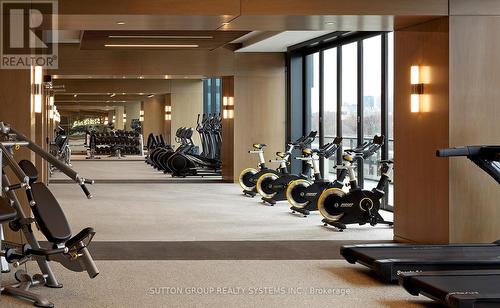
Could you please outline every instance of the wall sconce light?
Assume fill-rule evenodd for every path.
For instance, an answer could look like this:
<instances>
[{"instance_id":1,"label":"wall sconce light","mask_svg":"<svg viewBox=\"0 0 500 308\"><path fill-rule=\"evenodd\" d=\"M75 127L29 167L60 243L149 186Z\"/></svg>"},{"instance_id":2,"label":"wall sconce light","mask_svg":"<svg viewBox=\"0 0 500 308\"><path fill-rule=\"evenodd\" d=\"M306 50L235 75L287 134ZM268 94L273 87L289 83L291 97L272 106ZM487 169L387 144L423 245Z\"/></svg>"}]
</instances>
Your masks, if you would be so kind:
<instances>
[{"instance_id":1,"label":"wall sconce light","mask_svg":"<svg viewBox=\"0 0 500 308\"><path fill-rule=\"evenodd\" d=\"M112 123L115 123L116 119L116 117L114 114L112 118Z\"/></svg>"},{"instance_id":2,"label":"wall sconce light","mask_svg":"<svg viewBox=\"0 0 500 308\"><path fill-rule=\"evenodd\" d=\"M51 95L49 97L49 106L48 111L49 115L49 119L53 119L54 117L54 97L55 96Z\"/></svg>"},{"instance_id":3,"label":"wall sconce light","mask_svg":"<svg viewBox=\"0 0 500 308\"><path fill-rule=\"evenodd\" d=\"M108 125L109 121L108 122L108 117L104 117L104 125Z\"/></svg>"},{"instance_id":4,"label":"wall sconce light","mask_svg":"<svg viewBox=\"0 0 500 308\"><path fill-rule=\"evenodd\" d=\"M228 97L224 96L223 99L223 118L226 119L233 119L234 117L234 97Z\"/></svg>"},{"instance_id":5,"label":"wall sconce light","mask_svg":"<svg viewBox=\"0 0 500 308\"><path fill-rule=\"evenodd\" d=\"M33 83L34 111L36 113L41 113L42 111L42 90L43 74L43 70L42 66L35 66L34 69L34 85Z\"/></svg>"},{"instance_id":6,"label":"wall sconce light","mask_svg":"<svg viewBox=\"0 0 500 308\"><path fill-rule=\"evenodd\" d=\"M144 110L140 110L140 114L139 121L142 122L144 121Z\"/></svg>"},{"instance_id":7,"label":"wall sconce light","mask_svg":"<svg viewBox=\"0 0 500 308\"><path fill-rule=\"evenodd\" d=\"M166 105L165 108L165 119L166 121L170 121L171 119L171 106Z\"/></svg>"},{"instance_id":8,"label":"wall sconce light","mask_svg":"<svg viewBox=\"0 0 500 308\"><path fill-rule=\"evenodd\" d=\"M126 117L127 117L126 113L123 113L123 123L125 124L127 120Z\"/></svg>"},{"instance_id":9,"label":"wall sconce light","mask_svg":"<svg viewBox=\"0 0 500 308\"><path fill-rule=\"evenodd\" d=\"M416 113L420 112L420 101L421 95L425 94L424 93L424 85L420 80L420 67L418 66L412 66L411 69L411 111L412 113Z\"/></svg>"},{"instance_id":10,"label":"wall sconce light","mask_svg":"<svg viewBox=\"0 0 500 308\"><path fill-rule=\"evenodd\" d=\"M53 108L54 116L54 121L60 123L60 115L58 111L56 106L54 104L54 110Z\"/></svg>"}]
</instances>

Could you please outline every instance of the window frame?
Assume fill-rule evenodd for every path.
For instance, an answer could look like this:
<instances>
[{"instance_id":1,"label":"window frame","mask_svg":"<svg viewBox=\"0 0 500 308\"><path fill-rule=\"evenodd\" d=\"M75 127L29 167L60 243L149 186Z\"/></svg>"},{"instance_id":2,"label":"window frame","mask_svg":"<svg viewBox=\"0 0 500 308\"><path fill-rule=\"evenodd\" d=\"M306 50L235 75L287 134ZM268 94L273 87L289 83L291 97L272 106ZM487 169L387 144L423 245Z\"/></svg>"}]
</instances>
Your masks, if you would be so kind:
<instances>
[{"instance_id":1,"label":"window frame","mask_svg":"<svg viewBox=\"0 0 500 308\"><path fill-rule=\"evenodd\" d=\"M381 133L387 138L381 150L381 160L389 159L389 142L388 138L389 126L388 99L389 95L388 88L389 65L388 60L388 32L343 32L339 31L289 47L286 54L287 64L287 138L287 142L300 137L299 135L308 133L311 127L309 110L310 98L307 94L311 91L306 88L308 83L313 76L307 72L311 70L307 65L306 57L319 51L319 133L319 142L320 146L324 144L324 76L325 72L324 61L324 51L333 48L337 48L337 97L336 128L338 137L342 135L342 46L352 43L357 42L357 141L358 145L362 144L364 139L363 120L364 105L363 88L364 77L363 54L363 40L381 35ZM302 118L301 129L292 127L292 119L297 119L298 112ZM363 168L357 168L357 175L359 183L363 185L364 179ZM393 211L393 205L388 204L388 198L383 199L382 209ZM302 86L301 95L301 104L291 93L300 93L293 87ZM292 171L303 169L298 162L292 161ZM342 163L342 155L343 151L341 147L337 153L337 163ZM323 159L320 163L323 176L325 172Z\"/></svg>"}]
</instances>

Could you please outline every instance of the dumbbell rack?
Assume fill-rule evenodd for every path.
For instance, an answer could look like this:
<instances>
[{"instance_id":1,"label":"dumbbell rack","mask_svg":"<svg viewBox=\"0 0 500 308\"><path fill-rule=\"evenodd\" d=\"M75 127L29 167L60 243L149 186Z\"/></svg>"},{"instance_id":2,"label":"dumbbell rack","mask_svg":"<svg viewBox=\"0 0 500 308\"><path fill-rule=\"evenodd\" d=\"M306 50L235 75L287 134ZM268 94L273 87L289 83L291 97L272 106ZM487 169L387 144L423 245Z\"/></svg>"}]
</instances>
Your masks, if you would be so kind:
<instances>
[{"instance_id":1,"label":"dumbbell rack","mask_svg":"<svg viewBox=\"0 0 500 308\"><path fill-rule=\"evenodd\" d=\"M138 133L123 131L117 131L117 132L101 134L94 134L95 138L95 144L93 148L91 146L90 150L91 154L98 155L108 155L108 157L116 157L120 158L126 155L143 155L142 143L142 135Z\"/></svg>"}]
</instances>

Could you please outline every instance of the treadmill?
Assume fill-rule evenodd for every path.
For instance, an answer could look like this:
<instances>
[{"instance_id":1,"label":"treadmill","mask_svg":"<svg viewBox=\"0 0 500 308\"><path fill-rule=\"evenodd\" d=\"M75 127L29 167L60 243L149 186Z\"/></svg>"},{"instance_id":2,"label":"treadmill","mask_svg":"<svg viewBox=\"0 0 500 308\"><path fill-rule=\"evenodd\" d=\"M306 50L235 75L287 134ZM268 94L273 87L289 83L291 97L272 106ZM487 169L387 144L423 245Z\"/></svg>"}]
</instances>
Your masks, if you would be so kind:
<instances>
[{"instance_id":1,"label":"treadmill","mask_svg":"<svg viewBox=\"0 0 500 308\"><path fill-rule=\"evenodd\" d=\"M435 300L441 304L455 308L473 308L500 307L500 270L479 270L477 271L453 271L415 272L406 272L400 274L399 283L411 294L417 296L421 294Z\"/></svg>"},{"instance_id":2,"label":"treadmill","mask_svg":"<svg viewBox=\"0 0 500 308\"><path fill-rule=\"evenodd\" d=\"M460 244L438 245L389 244L349 245L341 247L341 255L350 263L360 263L370 268L386 282L397 282L399 274L403 272L443 271L460 271L467 270L471 271L500 269L500 240L490 244ZM465 147L437 150L437 157L465 156L486 172L500 184L500 146L469 146ZM500 273L496 272L493 276L489 270L488 279L493 279L500 294ZM413 282L416 274L407 274L402 277L414 277L408 280L404 283L409 284L409 280ZM451 275L446 278L440 277L437 281L452 280L456 277ZM461 277L473 281L472 276L462 272ZM422 276L422 284L431 276Z\"/></svg>"}]
</instances>

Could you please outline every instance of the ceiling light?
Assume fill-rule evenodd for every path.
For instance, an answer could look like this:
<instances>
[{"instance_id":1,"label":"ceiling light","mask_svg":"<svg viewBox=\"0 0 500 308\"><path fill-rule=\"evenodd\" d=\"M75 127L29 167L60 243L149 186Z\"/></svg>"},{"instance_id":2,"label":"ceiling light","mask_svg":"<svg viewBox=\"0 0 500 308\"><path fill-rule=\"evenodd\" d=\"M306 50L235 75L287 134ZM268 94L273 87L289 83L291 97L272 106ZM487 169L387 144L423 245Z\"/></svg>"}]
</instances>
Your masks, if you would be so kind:
<instances>
[{"instance_id":1,"label":"ceiling light","mask_svg":"<svg viewBox=\"0 0 500 308\"><path fill-rule=\"evenodd\" d=\"M331 21L329 22L325 22L326 25L333 25L336 23Z\"/></svg>"},{"instance_id":2,"label":"ceiling light","mask_svg":"<svg viewBox=\"0 0 500 308\"><path fill-rule=\"evenodd\" d=\"M76 94L72 95L76 98L78 95Z\"/></svg>"},{"instance_id":3,"label":"ceiling light","mask_svg":"<svg viewBox=\"0 0 500 308\"><path fill-rule=\"evenodd\" d=\"M165 75L164 78L166 79L170 79L170 75Z\"/></svg>"},{"instance_id":4,"label":"ceiling light","mask_svg":"<svg viewBox=\"0 0 500 308\"><path fill-rule=\"evenodd\" d=\"M116 48L196 48L200 46L196 44L106 44L103 46L107 47Z\"/></svg>"},{"instance_id":5,"label":"ceiling light","mask_svg":"<svg viewBox=\"0 0 500 308\"><path fill-rule=\"evenodd\" d=\"M177 35L179 36L171 35L109 35L108 38L130 39L212 39L215 37L211 36L195 36Z\"/></svg>"},{"instance_id":6,"label":"ceiling light","mask_svg":"<svg viewBox=\"0 0 500 308\"><path fill-rule=\"evenodd\" d=\"M150 98L154 97L154 94L150 94L149 96L148 94L148 98Z\"/></svg>"},{"instance_id":7,"label":"ceiling light","mask_svg":"<svg viewBox=\"0 0 500 308\"><path fill-rule=\"evenodd\" d=\"M116 93L113 93L109 96L112 97L116 96Z\"/></svg>"},{"instance_id":8,"label":"ceiling light","mask_svg":"<svg viewBox=\"0 0 500 308\"><path fill-rule=\"evenodd\" d=\"M139 95L143 95L145 94L141 92L140 94L139 92Z\"/></svg>"},{"instance_id":9,"label":"ceiling light","mask_svg":"<svg viewBox=\"0 0 500 308\"><path fill-rule=\"evenodd\" d=\"M226 22L222 23L222 26L226 26L229 25L229 22Z\"/></svg>"},{"instance_id":10,"label":"ceiling light","mask_svg":"<svg viewBox=\"0 0 500 308\"><path fill-rule=\"evenodd\" d=\"M125 25L125 22L121 21L116 22L117 25Z\"/></svg>"},{"instance_id":11,"label":"ceiling light","mask_svg":"<svg viewBox=\"0 0 500 308\"><path fill-rule=\"evenodd\" d=\"M141 79L144 79L144 76L140 76L137 78Z\"/></svg>"},{"instance_id":12,"label":"ceiling light","mask_svg":"<svg viewBox=\"0 0 500 308\"><path fill-rule=\"evenodd\" d=\"M125 77L127 76L122 76L123 79L127 78Z\"/></svg>"}]
</instances>

